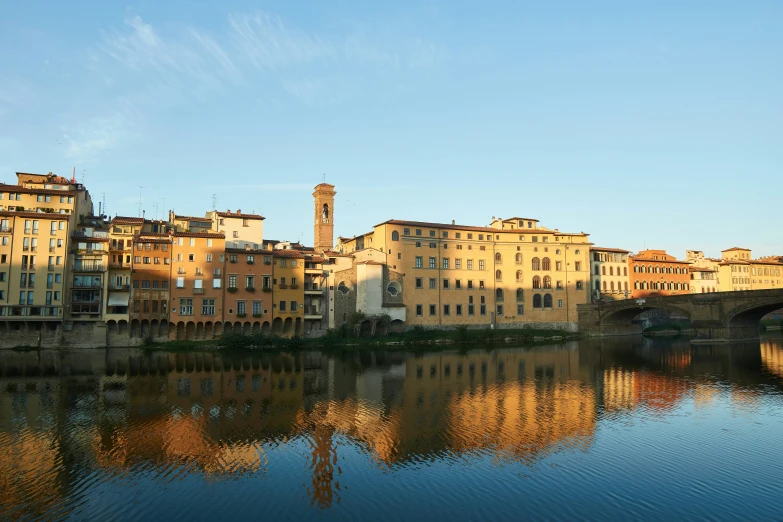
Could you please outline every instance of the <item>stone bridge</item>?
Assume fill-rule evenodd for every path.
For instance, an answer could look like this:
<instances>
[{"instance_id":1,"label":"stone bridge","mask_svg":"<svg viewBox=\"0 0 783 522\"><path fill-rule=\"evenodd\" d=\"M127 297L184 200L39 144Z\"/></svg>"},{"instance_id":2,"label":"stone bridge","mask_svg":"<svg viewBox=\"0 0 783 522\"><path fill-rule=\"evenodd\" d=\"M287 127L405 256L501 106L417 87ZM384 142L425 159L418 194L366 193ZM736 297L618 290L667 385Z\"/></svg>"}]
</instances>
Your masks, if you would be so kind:
<instances>
[{"instance_id":1,"label":"stone bridge","mask_svg":"<svg viewBox=\"0 0 783 522\"><path fill-rule=\"evenodd\" d=\"M578 320L579 330L587 333L624 334L641 333L642 326L631 321L641 313L653 309L666 310L688 318L696 338L703 339L748 339L758 337L758 330L760 319L767 314L783 307L783 289L723 292L662 297L656 296L634 299L621 300L595 304L578 305Z\"/></svg>"}]
</instances>

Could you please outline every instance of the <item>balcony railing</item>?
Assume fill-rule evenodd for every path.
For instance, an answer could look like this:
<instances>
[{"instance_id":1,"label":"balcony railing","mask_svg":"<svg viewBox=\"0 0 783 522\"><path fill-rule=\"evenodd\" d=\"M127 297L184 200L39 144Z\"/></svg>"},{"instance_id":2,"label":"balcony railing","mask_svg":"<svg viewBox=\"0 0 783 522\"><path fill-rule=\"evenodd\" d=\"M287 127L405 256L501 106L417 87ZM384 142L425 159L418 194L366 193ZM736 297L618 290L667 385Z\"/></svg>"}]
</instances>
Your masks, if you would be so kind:
<instances>
[{"instance_id":1,"label":"balcony railing","mask_svg":"<svg viewBox=\"0 0 783 522\"><path fill-rule=\"evenodd\" d=\"M11 234L13 231L13 227L2 226L1 228L0 226L0 233L7 234Z\"/></svg>"},{"instance_id":2,"label":"balcony railing","mask_svg":"<svg viewBox=\"0 0 783 522\"><path fill-rule=\"evenodd\" d=\"M55 265L53 264L49 264L48 263L47 268L50 271L54 271L55 267Z\"/></svg>"},{"instance_id":3,"label":"balcony railing","mask_svg":"<svg viewBox=\"0 0 783 522\"><path fill-rule=\"evenodd\" d=\"M109 288L110 291L124 291L126 292L130 290L130 285L111 285Z\"/></svg>"},{"instance_id":4,"label":"balcony railing","mask_svg":"<svg viewBox=\"0 0 783 522\"><path fill-rule=\"evenodd\" d=\"M81 262L81 263L77 261L74 265L73 271L84 272L104 272L106 269L106 265L99 263L89 263Z\"/></svg>"},{"instance_id":5,"label":"balcony railing","mask_svg":"<svg viewBox=\"0 0 783 522\"><path fill-rule=\"evenodd\" d=\"M277 286L281 289L287 289L288 287L288 285L284 283L281 283Z\"/></svg>"}]
</instances>

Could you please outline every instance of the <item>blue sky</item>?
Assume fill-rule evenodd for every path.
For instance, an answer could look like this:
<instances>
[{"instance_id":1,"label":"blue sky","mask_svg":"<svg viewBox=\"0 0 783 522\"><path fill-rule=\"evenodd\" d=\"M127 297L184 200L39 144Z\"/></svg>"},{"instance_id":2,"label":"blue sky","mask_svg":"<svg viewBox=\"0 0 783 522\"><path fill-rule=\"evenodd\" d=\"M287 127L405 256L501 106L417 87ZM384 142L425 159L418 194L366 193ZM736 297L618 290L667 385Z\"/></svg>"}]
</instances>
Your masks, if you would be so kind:
<instances>
[{"instance_id":1,"label":"blue sky","mask_svg":"<svg viewBox=\"0 0 783 522\"><path fill-rule=\"evenodd\" d=\"M717 256L722 248L747 246L757 255L783 254L779 207L783 202L783 1L692 1L432 2L347 2L304 2L7 2L0 22L0 174L8 182L16 171L68 173L74 165L97 201L105 194L109 214L137 215L141 184L147 216L163 215L163 208L199 215L211 208L214 194L218 208L265 214L265 237L312 242L312 188L323 178L336 185L335 235L354 236L389 218L487 225L492 216L529 216L562 231L586 231L597 245L630 249L664 248L681 257L689 247Z\"/></svg>"}]
</instances>

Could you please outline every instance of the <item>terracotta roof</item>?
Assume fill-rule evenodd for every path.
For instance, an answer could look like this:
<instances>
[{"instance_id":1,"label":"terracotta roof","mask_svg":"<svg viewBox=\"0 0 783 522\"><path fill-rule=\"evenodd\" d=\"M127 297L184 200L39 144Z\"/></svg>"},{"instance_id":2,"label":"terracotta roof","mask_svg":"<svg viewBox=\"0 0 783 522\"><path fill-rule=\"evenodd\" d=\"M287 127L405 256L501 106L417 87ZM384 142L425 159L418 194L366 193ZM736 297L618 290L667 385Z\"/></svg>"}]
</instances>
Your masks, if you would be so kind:
<instances>
[{"instance_id":1,"label":"terracotta roof","mask_svg":"<svg viewBox=\"0 0 783 522\"><path fill-rule=\"evenodd\" d=\"M173 235L175 237L191 237L204 238L225 239L224 233L220 232L187 232L184 231L180 232L174 232Z\"/></svg>"},{"instance_id":2,"label":"terracotta roof","mask_svg":"<svg viewBox=\"0 0 783 522\"><path fill-rule=\"evenodd\" d=\"M111 223L128 224L140 224L140 225L144 223L144 218L131 217L119 216L115 216L111 221Z\"/></svg>"},{"instance_id":3,"label":"terracotta roof","mask_svg":"<svg viewBox=\"0 0 783 522\"><path fill-rule=\"evenodd\" d=\"M650 259L652 258L641 258L633 256L629 256L629 260L630 259L636 262L643 263L651 262L656 263L666 263L687 264L691 264L687 261L679 260L673 259L675 260Z\"/></svg>"},{"instance_id":4,"label":"terracotta roof","mask_svg":"<svg viewBox=\"0 0 783 522\"><path fill-rule=\"evenodd\" d=\"M714 272L717 270L711 268L699 267L692 266L688 268L690 272Z\"/></svg>"},{"instance_id":5,"label":"terracotta roof","mask_svg":"<svg viewBox=\"0 0 783 522\"><path fill-rule=\"evenodd\" d=\"M373 260L365 260L355 263L358 265L377 265L382 266L386 264L384 263Z\"/></svg>"},{"instance_id":6,"label":"terracotta roof","mask_svg":"<svg viewBox=\"0 0 783 522\"><path fill-rule=\"evenodd\" d=\"M186 216L176 215L175 214L174 218L180 220L194 221L207 222L212 222L212 219L208 217Z\"/></svg>"},{"instance_id":7,"label":"terracotta roof","mask_svg":"<svg viewBox=\"0 0 783 522\"><path fill-rule=\"evenodd\" d=\"M272 250L256 249L232 248L227 248L224 250L228 253L234 253L243 254L241 253L264 255L270 255L274 252Z\"/></svg>"},{"instance_id":8,"label":"terracotta roof","mask_svg":"<svg viewBox=\"0 0 783 522\"><path fill-rule=\"evenodd\" d=\"M167 237L158 237L140 236L136 236L133 241L136 243L164 244L171 244L172 242L171 238Z\"/></svg>"},{"instance_id":9,"label":"terracotta roof","mask_svg":"<svg viewBox=\"0 0 783 522\"><path fill-rule=\"evenodd\" d=\"M320 263L324 263L328 261L328 259L320 257L306 257L306 260L311 262Z\"/></svg>"},{"instance_id":10,"label":"terracotta roof","mask_svg":"<svg viewBox=\"0 0 783 522\"><path fill-rule=\"evenodd\" d=\"M761 259L751 260L747 261L751 264L770 265L783 265L783 260L775 258L776 259Z\"/></svg>"},{"instance_id":11,"label":"terracotta roof","mask_svg":"<svg viewBox=\"0 0 783 522\"><path fill-rule=\"evenodd\" d=\"M49 219L63 219L67 220L71 216L70 214L48 213L31 212L23 211L0 211L0 215L7 216L16 216L28 218Z\"/></svg>"},{"instance_id":12,"label":"terracotta roof","mask_svg":"<svg viewBox=\"0 0 783 522\"><path fill-rule=\"evenodd\" d=\"M493 234L524 234L545 235L549 234L562 236L573 235L589 235L582 232L576 233L561 232L547 229L511 229L503 230L490 227L472 226L440 223L397 220L388 220L375 226L377 227L386 224L409 226L414 227L447 229L465 231L483 232ZM408 236L411 237L421 237L425 238L430 236Z\"/></svg>"},{"instance_id":13,"label":"terracotta roof","mask_svg":"<svg viewBox=\"0 0 783 522\"><path fill-rule=\"evenodd\" d=\"M262 220L266 219L263 216L255 214L251 214L224 212L217 212L217 215L221 217L249 219Z\"/></svg>"},{"instance_id":14,"label":"terracotta roof","mask_svg":"<svg viewBox=\"0 0 783 522\"><path fill-rule=\"evenodd\" d=\"M630 251L614 248L592 247L590 247L590 250L609 252L624 253L630 253Z\"/></svg>"},{"instance_id":15,"label":"terracotta roof","mask_svg":"<svg viewBox=\"0 0 783 522\"><path fill-rule=\"evenodd\" d=\"M521 221L519 220L528 221L532 221L539 222L539 220L537 219L532 218L516 217L512 217L510 218L502 219L502 222L513 221ZM499 219L501 218L496 218Z\"/></svg>"},{"instance_id":16,"label":"terracotta roof","mask_svg":"<svg viewBox=\"0 0 783 522\"><path fill-rule=\"evenodd\" d=\"M747 260L733 259L724 259L718 264L721 265L730 265L734 264L747 265L751 263Z\"/></svg>"},{"instance_id":17,"label":"terracotta roof","mask_svg":"<svg viewBox=\"0 0 783 522\"><path fill-rule=\"evenodd\" d=\"M301 251L295 250L285 250L279 249L281 250L273 250L273 257L292 258L300 258L304 259L305 255Z\"/></svg>"},{"instance_id":18,"label":"terracotta roof","mask_svg":"<svg viewBox=\"0 0 783 522\"><path fill-rule=\"evenodd\" d=\"M750 249L738 247L734 247L720 251L722 252L735 251L739 250L740 251L749 251Z\"/></svg>"}]
</instances>

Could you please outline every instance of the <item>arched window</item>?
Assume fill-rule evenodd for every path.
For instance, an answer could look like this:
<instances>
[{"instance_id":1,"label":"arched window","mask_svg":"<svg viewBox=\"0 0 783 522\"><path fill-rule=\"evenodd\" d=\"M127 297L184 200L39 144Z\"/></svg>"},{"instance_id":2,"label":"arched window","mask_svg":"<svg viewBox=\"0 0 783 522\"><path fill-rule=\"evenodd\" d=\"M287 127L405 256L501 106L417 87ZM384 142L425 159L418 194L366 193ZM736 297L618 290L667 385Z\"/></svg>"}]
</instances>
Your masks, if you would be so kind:
<instances>
[{"instance_id":1,"label":"arched window","mask_svg":"<svg viewBox=\"0 0 783 522\"><path fill-rule=\"evenodd\" d=\"M624 290L627 292L629 289L628 282L624 282Z\"/></svg>"},{"instance_id":2,"label":"arched window","mask_svg":"<svg viewBox=\"0 0 783 522\"><path fill-rule=\"evenodd\" d=\"M643 273L645 272L645 268L646 267L642 266L637 267L639 268L639 273Z\"/></svg>"},{"instance_id":3,"label":"arched window","mask_svg":"<svg viewBox=\"0 0 783 522\"><path fill-rule=\"evenodd\" d=\"M337 290L340 291L343 295L348 294L349 290L345 282L346 281L340 281L338 285Z\"/></svg>"},{"instance_id":4,"label":"arched window","mask_svg":"<svg viewBox=\"0 0 783 522\"><path fill-rule=\"evenodd\" d=\"M533 279L533 288L536 289L540 289L541 287L541 279L539 276L535 276Z\"/></svg>"},{"instance_id":5,"label":"arched window","mask_svg":"<svg viewBox=\"0 0 783 522\"><path fill-rule=\"evenodd\" d=\"M546 308L552 308L553 304L552 294L545 294L543 298L543 307Z\"/></svg>"},{"instance_id":6,"label":"arched window","mask_svg":"<svg viewBox=\"0 0 783 522\"><path fill-rule=\"evenodd\" d=\"M535 294L533 298L533 308L541 308L542 306L542 296L539 294Z\"/></svg>"},{"instance_id":7,"label":"arched window","mask_svg":"<svg viewBox=\"0 0 783 522\"><path fill-rule=\"evenodd\" d=\"M549 258L548 257L544 257L542 261L542 268L544 271L548 271L551 270L551 263Z\"/></svg>"},{"instance_id":8,"label":"arched window","mask_svg":"<svg viewBox=\"0 0 783 522\"><path fill-rule=\"evenodd\" d=\"M503 289L499 288L497 289L496 290L496 300L501 301L503 300L504 296Z\"/></svg>"},{"instance_id":9,"label":"arched window","mask_svg":"<svg viewBox=\"0 0 783 522\"><path fill-rule=\"evenodd\" d=\"M613 267L610 266L609 271L609 275L612 276L614 275Z\"/></svg>"},{"instance_id":10,"label":"arched window","mask_svg":"<svg viewBox=\"0 0 783 522\"><path fill-rule=\"evenodd\" d=\"M517 302L523 302L524 300L524 292L522 288L518 288L516 291L516 298Z\"/></svg>"},{"instance_id":11,"label":"arched window","mask_svg":"<svg viewBox=\"0 0 783 522\"><path fill-rule=\"evenodd\" d=\"M606 291L607 291L607 282L605 281L603 281L603 290Z\"/></svg>"},{"instance_id":12,"label":"arched window","mask_svg":"<svg viewBox=\"0 0 783 522\"><path fill-rule=\"evenodd\" d=\"M599 267L600 266L596 265L594 267L594 273L595 275L599 275Z\"/></svg>"},{"instance_id":13,"label":"arched window","mask_svg":"<svg viewBox=\"0 0 783 522\"><path fill-rule=\"evenodd\" d=\"M521 253L517 253L515 257L515 261L517 264L521 264L522 262L522 255Z\"/></svg>"},{"instance_id":14,"label":"arched window","mask_svg":"<svg viewBox=\"0 0 783 522\"><path fill-rule=\"evenodd\" d=\"M500 270L496 270L495 275L496 280L501 280L502 278L502 273Z\"/></svg>"},{"instance_id":15,"label":"arched window","mask_svg":"<svg viewBox=\"0 0 783 522\"><path fill-rule=\"evenodd\" d=\"M327 224L329 223L329 208L328 204L325 203L322 208L322 213L321 211L322 217L322 223Z\"/></svg>"},{"instance_id":16,"label":"arched window","mask_svg":"<svg viewBox=\"0 0 783 522\"><path fill-rule=\"evenodd\" d=\"M533 258L531 262L532 266L532 270L537 271L541 269L540 263L540 259L536 257L534 258Z\"/></svg>"},{"instance_id":17,"label":"arched window","mask_svg":"<svg viewBox=\"0 0 783 522\"><path fill-rule=\"evenodd\" d=\"M615 289L615 284L613 280L611 283L610 281L610 289L613 293Z\"/></svg>"},{"instance_id":18,"label":"arched window","mask_svg":"<svg viewBox=\"0 0 783 522\"><path fill-rule=\"evenodd\" d=\"M639 289L639 283L640 282L636 281L634 283L634 290Z\"/></svg>"},{"instance_id":19,"label":"arched window","mask_svg":"<svg viewBox=\"0 0 783 522\"><path fill-rule=\"evenodd\" d=\"M546 275L543 279L543 288L547 289L551 289L552 288L551 283L551 277L547 276Z\"/></svg>"},{"instance_id":20,"label":"arched window","mask_svg":"<svg viewBox=\"0 0 783 522\"><path fill-rule=\"evenodd\" d=\"M601 267L602 275L604 275L605 277L606 273L606 266L603 266Z\"/></svg>"},{"instance_id":21,"label":"arched window","mask_svg":"<svg viewBox=\"0 0 783 522\"><path fill-rule=\"evenodd\" d=\"M391 237L392 241L399 241L399 232L397 231L393 231Z\"/></svg>"},{"instance_id":22,"label":"arched window","mask_svg":"<svg viewBox=\"0 0 783 522\"><path fill-rule=\"evenodd\" d=\"M519 271L516 271L516 280L518 281L522 281L523 277L523 274L521 270L517 270Z\"/></svg>"},{"instance_id":23,"label":"arched window","mask_svg":"<svg viewBox=\"0 0 783 522\"><path fill-rule=\"evenodd\" d=\"M495 262L497 263L501 263L502 261L502 257L500 253L499 252L495 254Z\"/></svg>"},{"instance_id":24,"label":"arched window","mask_svg":"<svg viewBox=\"0 0 783 522\"><path fill-rule=\"evenodd\" d=\"M595 283L595 289L596 291L600 291L600 281L596 280Z\"/></svg>"},{"instance_id":25,"label":"arched window","mask_svg":"<svg viewBox=\"0 0 783 522\"><path fill-rule=\"evenodd\" d=\"M628 275L627 267L623 267L623 275L626 276Z\"/></svg>"}]
</instances>

